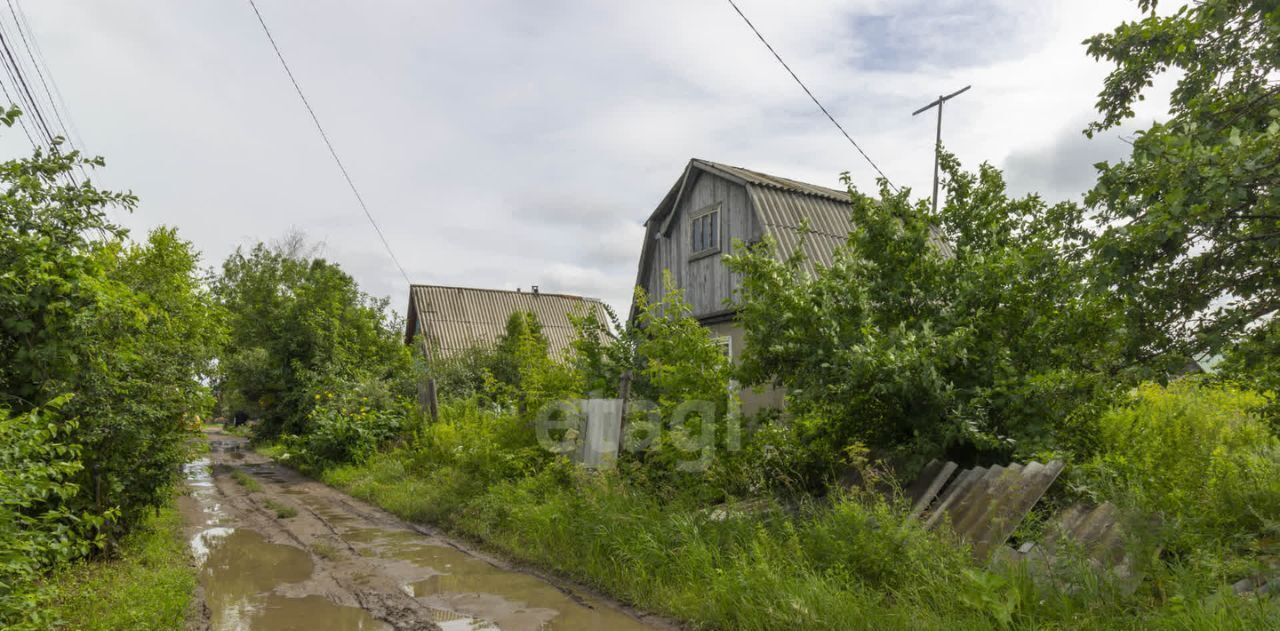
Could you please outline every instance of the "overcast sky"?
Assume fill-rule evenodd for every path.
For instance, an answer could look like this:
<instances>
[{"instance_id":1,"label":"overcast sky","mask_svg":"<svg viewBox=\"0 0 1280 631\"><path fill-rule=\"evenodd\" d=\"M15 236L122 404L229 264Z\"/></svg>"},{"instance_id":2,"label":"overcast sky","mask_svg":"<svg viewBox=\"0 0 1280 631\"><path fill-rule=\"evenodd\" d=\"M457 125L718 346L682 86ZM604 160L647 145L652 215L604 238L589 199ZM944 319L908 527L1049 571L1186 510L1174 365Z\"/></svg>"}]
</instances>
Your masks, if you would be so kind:
<instances>
[{"instance_id":1,"label":"overcast sky","mask_svg":"<svg viewBox=\"0 0 1280 631\"><path fill-rule=\"evenodd\" d=\"M791 80L724 0L352 1L257 0L261 11L367 202L414 282L578 293L604 298L626 312L641 244L643 222L693 156L832 186L848 170L859 187L874 187L874 173ZM406 289L326 151L245 0L156 1L24 0L23 5L85 148L106 158L108 167L93 177L109 188L133 190L142 200L136 213L118 219L137 232L162 224L177 226L213 266L238 247L302 229L373 294L388 295L403 313ZM1138 15L1133 4L1116 0L1017 0L793 1L738 0L742 9L893 181L929 195L935 118L910 112L942 94L972 83L974 89L947 104L943 141L968 167L986 161L1005 169L1013 188L1054 199L1077 198L1092 182L1092 162L1124 156L1127 146L1113 136L1088 141L1081 135L1107 68L1086 57L1081 40ZM0 141L4 158L30 152L26 137L9 130Z\"/></svg>"}]
</instances>

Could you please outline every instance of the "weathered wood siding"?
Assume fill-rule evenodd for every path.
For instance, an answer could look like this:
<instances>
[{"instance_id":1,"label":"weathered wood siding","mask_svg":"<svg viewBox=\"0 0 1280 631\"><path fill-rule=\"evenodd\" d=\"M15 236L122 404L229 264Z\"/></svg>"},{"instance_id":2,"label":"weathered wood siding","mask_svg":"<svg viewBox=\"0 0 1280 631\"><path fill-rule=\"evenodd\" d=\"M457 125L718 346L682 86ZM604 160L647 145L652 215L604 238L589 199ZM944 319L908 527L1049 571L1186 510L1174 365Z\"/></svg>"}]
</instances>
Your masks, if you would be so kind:
<instances>
[{"instance_id":1,"label":"weathered wood siding","mask_svg":"<svg viewBox=\"0 0 1280 631\"><path fill-rule=\"evenodd\" d=\"M673 213L667 234L659 234L651 262L646 291L655 298L666 292L662 284L663 270L669 270L676 285L684 289L686 299L691 305L694 317L701 317L724 311L741 282L740 275L730 273L723 263L723 256L730 252L735 239L750 242L760 239L761 229L752 211L745 186L708 173L695 171L697 179L686 191ZM691 241L690 216L714 204L719 204L720 218L720 252L690 259Z\"/></svg>"}]
</instances>

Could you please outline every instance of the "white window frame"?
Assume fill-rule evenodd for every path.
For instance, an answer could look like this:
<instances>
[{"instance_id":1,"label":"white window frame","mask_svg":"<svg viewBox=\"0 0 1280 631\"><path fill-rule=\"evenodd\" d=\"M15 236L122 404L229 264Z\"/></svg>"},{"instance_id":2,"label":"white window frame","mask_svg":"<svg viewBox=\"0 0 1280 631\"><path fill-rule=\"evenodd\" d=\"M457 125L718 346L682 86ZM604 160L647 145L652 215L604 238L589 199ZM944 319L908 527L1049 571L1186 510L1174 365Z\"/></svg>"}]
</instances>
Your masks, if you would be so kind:
<instances>
[{"instance_id":1,"label":"white window frame","mask_svg":"<svg viewBox=\"0 0 1280 631\"><path fill-rule=\"evenodd\" d=\"M722 347L726 357L732 362L733 358L732 337L727 335L722 336L717 336L713 338L715 342L718 346Z\"/></svg>"}]
</instances>

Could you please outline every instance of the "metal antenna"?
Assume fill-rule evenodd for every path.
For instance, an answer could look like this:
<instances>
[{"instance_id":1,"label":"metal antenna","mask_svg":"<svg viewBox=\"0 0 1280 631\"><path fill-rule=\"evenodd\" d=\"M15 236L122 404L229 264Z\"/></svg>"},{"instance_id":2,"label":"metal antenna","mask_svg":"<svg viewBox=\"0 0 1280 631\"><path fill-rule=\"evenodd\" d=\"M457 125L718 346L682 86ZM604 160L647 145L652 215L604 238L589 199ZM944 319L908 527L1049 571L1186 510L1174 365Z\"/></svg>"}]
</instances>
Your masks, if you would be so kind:
<instances>
[{"instance_id":1,"label":"metal antenna","mask_svg":"<svg viewBox=\"0 0 1280 631\"><path fill-rule=\"evenodd\" d=\"M943 103L961 94L970 89L971 85L944 96L940 96L934 101L912 113L915 116L936 106L938 110L937 127L935 146L935 155L932 206L936 216L938 204L939 172L939 166L941 147L941 131Z\"/></svg>"}]
</instances>

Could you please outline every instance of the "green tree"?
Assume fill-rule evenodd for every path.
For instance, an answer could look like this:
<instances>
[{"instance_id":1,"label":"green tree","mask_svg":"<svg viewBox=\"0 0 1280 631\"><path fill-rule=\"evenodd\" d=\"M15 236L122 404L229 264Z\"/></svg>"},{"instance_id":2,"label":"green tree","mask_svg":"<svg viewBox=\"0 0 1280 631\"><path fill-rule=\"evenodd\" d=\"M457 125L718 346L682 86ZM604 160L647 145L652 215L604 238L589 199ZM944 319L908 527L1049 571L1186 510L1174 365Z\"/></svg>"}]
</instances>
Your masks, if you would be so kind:
<instances>
[{"instance_id":1,"label":"green tree","mask_svg":"<svg viewBox=\"0 0 1280 631\"><path fill-rule=\"evenodd\" d=\"M64 411L79 416L84 431L79 437L85 448L85 467L98 509L120 505L129 524L141 517L141 510L164 501L177 480L178 464L188 459L195 419L212 410L213 400L206 384L213 374L214 362L224 340L223 316L209 292L199 268L199 257L190 243L180 239L172 228L158 228L142 243L117 242L104 251L106 276L116 287L123 304L103 305L93 326L104 336L100 346L85 351L91 354L85 369L67 378L64 387L76 395Z\"/></svg>"},{"instance_id":2,"label":"green tree","mask_svg":"<svg viewBox=\"0 0 1280 631\"><path fill-rule=\"evenodd\" d=\"M1267 402L1258 411L1270 424L1276 434L1280 436L1280 319L1274 318L1244 338L1228 350L1220 367L1220 375L1223 379L1245 385L1262 394Z\"/></svg>"},{"instance_id":3,"label":"green tree","mask_svg":"<svg viewBox=\"0 0 1280 631\"><path fill-rule=\"evenodd\" d=\"M1134 116L1134 103L1143 99L1156 77L1169 73L1178 78L1169 102L1170 118L1136 134L1130 158L1115 164L1098 163L1099 180L1086 199L1104 226L1095 247L1104 272L1099 283L1116 289L1128 302L1129 328L1150 356L1171 351L1193 355L1214 351L1243 334L1252 323L1273 316L1280 307L1280 83L1280 3L1256 0L1204 0L1181 6L1168 15L1158 15L1155 0L1137 0L1147 16L1086 40L1090 56L1115 64L1098 98L1099 119L1085 131L1089 134L1120 125Z\"/></svg>"},{"instance_id":4,"label":"green tree","mask_svg":"<svg viewBox=\"0 0 1280 631\"><path fill-rule=\"evenodd\" d=\"M224 374L220 389L226 408L242 408L262 419L264 431L270 435L282 432L307 433L307 421L318 395L338 389L361 388L380 392L379 397L413 397L414 375L411 351L401 340L402 327L388 308L388 301L364 294L351 276L334 264L301 251L296 239L277 248L260 243L247 252L239 249L224 262L222 275L214 283L215 294L228 313L230 338L223 364Z\"/></svg>"},{"instance_id":5,"label":"green tree","mask_svg":"<svg viewBox=\"0 0 1280 631\"><path fill-rule=\"evenodd\" d=\"M209 400L200 378L207 373L220 336L220 321L200 283L195 252L169 229L156 230L144 244L129 244L126 232L108 220L107 213L113 206L128 211L137 201L131 194L100 191L89 180L75 181L76 168L103 166L101 158L83 159L77 152L37 151L32 157L0 164L0 335L0 401L15 414L25 414L68 394L73 396L60 408L60 417L78 421L65 440L82 447L82 465L73 478L79 492L69 500L71 510L114 516L106 531L113 536L127 528L149 507L162 499L177 478L178 464L186 457L185 442L191 434L189 419L205 410ZM6 112L2 122L11 126L18 112Z\"/></svg>"},{"instance_id":6,"label":"green tree","mask_svg":"<svg viewBox=\"0 0 1280 631\"><path fill-rule=\"evenodd\" d=\"M962 171L953 157L943 159L947 202L935 217L926 201L909 202L909 191L893 192L882 186L878 200L851 189L852 231L829 265L810 275L798 255L785 262L773 257L769 241L728 259L730 267L743 275L739 313L746 339L739 374L746 384L780 383L786 389L789 409L802 426L802 438L833 458L862 443L883 456L898 456L916 462L945 453L961 460L1001 459L1047 448L1072 411L1099 393L1124 366L1125 342L1112 299L1088 290L1080 207L1069 203L1048 206L1036 196L1009 198L1001 172L986 164L975 174Z\"/></svg>"},{"instance_id":7,"label":"green tree","mask_svg":"<svg viewBox=\"0 0 1280 631\"><path fill-rule=\"evenodd\" d=\"M570 366L551 354L539 320L533 312L515 311L508 317L504 334L498 339L488 371L488 393L497 403L514 403L522 413L529 412L535 413L545 404L552 401L582 394L582 379Z\"/></svg>"},{"instance_id":8,"label":"green tree","mask_svg":"<svg viewBox=\"0 0 1280 631\"><path fill-rule=\"evenodd\" d=\"M660 300L651 302L641 289L636 289L636 332L635 353L638 359L640 382L637 389L641 395L653 397L664 417L670 417L676 407L688 401L707 401L715 404L717 419L727 414L730 377L729 359L707 329L692 316L692 309L685 299L682 291L670 277L664 277L663 286L671 289Z\"/></svg>"},{"instance_id":9,"label":"green tree","mask_svg":"<svg viewBox=\"0 0 1280 631\"><path fill-rule=\"evenodd\" d=\"M636 341L639 329L622 323L611 306L604 305L608 321L603 323L593 311L577 314L568 314L576 335L571 345L570 359L575 369L582 377L585 391L599 396L608 397L620 396L619 387L624 373L630 373L634 380L636 372Z\"/></svg>"}]
</instances>

